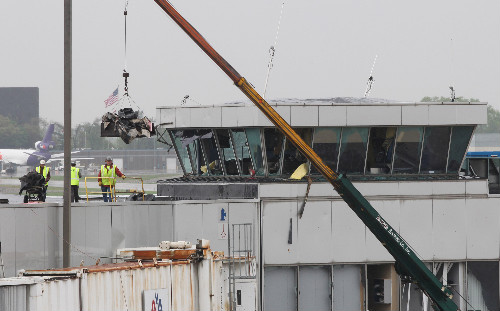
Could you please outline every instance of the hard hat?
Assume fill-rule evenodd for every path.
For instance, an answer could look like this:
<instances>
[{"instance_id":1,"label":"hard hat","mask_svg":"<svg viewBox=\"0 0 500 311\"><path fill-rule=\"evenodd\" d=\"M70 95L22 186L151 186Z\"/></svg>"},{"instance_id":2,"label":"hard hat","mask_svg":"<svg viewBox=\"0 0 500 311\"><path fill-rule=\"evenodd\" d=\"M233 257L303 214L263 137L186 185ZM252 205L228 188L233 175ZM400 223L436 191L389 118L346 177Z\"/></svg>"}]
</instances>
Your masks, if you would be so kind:
<instances>
[{"instance_id":1,"label":"hard hat","mask_svg":"<svg viewBox=\"0 0 500 311\"><path fill-rule=\"evenodd\" d=\"M105 161L112 161L112 158L110 157L106 157Z\"/></svg>"},{"instance_id":2,"label":"hard hat","mask_svg":"<svg viewBox=\"0 0 500 311\"><path fill-rule=\"evenodd\" d=\"M40 165L45 165L46 161L45 163L45 160L41 160L40 163Z\"/></svg>"},{"instance_id":3,"label":"hard hat","mask_svg":"<svg viewBox=\"0 0 500 311\"><path fill-rule=\"evenodd\" d=\"M71 164L72 166L76 166L76 162L74 161L72 161Z\"/></svg>"}]
</instances>

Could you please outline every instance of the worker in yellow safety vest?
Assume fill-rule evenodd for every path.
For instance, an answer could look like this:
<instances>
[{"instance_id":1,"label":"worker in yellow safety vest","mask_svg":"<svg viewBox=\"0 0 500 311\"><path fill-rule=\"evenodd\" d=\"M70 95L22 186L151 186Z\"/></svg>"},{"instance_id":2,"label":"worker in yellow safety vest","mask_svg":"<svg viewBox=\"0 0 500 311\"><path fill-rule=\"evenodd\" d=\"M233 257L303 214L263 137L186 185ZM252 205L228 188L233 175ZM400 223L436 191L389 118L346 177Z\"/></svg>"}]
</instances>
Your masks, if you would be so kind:
<instances>
[{"instance_id":1,"label":"worker in yellow safety vest","mask_svg":"<svg viewBox=\"0 0 500 311\"><path fill-rule=\"evenodd\" d=\"M126 176L122 174L116 165L113 165L112 157L108 157L104 160L106 164L101 166L101 169L98 174L98 182L100 187L103 194L103 198L104 202L112 202L112 195L113 189L115 186L116 179L115 181L116 176L120 177L125 180ZM101 178L106 177L108 178Z\"/></svg>"},{"instance_id":2,"label":"worker in yellow safety vest","mask_svg":"<svg viewBox=\"0 0 500 311\"><path fill-rule=\"evenodd\" d=\"M79 199L80 198L78 193L79 185L79 180L82 176L79 168L76 167L76 162L72 161L74 162L71 162L71 202L75 202L78 203Z\"/></svg>"},{"instance_id":3,"label":"worker in yellow safety vest","mask_svg":"<svg viewBox=\"0 0 500 311\"><path fill-rule=\"evenodd\" d=\"M43 201L41 202L45 202L46 195L48 186L48 183L51 177L50 174L50 168L44 165L46 164L45 160L41 160L39 166L35 168L35 171L40 174L45 178L45 184L42 191L42 196L40 199Z\"/></svg>"}]
</instances>

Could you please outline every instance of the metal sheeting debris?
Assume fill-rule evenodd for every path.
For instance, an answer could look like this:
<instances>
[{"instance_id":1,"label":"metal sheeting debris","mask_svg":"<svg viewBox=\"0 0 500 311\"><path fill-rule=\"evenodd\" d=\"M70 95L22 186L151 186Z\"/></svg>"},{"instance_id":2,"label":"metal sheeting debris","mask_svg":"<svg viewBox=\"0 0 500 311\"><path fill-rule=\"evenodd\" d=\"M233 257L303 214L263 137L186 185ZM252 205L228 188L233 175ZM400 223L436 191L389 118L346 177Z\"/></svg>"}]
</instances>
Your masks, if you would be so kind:
<instances>
[{"instance_id":1,"label":"metal sheeting debris","mask_svg":"<svg viewBox=\"0 0 500 311\"><path fill-rule=\"evenodd\" d=\"M154 125L147 117L139 118L139 111L135 111L130 108L123 108L118 111L118 113L114 113L108 112L102 116L102 121L101 136L106 137L120 137L127 145L136 138L150 137L155 135Z\"/></svg>"}]
</instances>

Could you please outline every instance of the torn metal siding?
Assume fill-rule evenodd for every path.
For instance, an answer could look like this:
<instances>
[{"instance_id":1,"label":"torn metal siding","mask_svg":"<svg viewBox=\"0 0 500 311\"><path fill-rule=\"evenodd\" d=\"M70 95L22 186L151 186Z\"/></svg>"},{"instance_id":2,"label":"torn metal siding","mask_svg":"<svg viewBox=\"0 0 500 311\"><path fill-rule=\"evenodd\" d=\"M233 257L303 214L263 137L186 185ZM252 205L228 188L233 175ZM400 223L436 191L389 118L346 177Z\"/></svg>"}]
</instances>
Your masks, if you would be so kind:
<instances>
[{"instance_id":1,"label":"torn metal siding","mask_svg":"<svg viewBox=\"0 0 500 311\"><path fill-rule=\"evenodd\" d=\"M174 262L170 261L148 262L129 262L71 269L27 271L23 277L6 279L0 279L0 310L5 311L43 310L58 311L102 311L143 310L143 303L150 307L152 302L144 301L144 292L150 290L161 290L169 296L163 297L162 310L201 310L200 301L208 302L206 310L212 310L223 311L228 310L229 300L227 281L228 275L222 260L213 260L211 257L197 262L185 260ZM199 297L202 292L205 297Z\"/></svg>"}]
</instances>

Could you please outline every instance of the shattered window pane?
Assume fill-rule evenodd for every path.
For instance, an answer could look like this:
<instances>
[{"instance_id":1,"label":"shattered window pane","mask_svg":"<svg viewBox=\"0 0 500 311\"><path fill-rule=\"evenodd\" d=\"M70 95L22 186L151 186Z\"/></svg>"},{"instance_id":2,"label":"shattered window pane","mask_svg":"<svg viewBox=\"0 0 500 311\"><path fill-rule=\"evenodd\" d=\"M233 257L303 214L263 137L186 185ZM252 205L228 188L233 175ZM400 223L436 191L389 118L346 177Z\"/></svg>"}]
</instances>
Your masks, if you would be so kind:
<instances>
[{"instance_id":1,"label":"shattered window pane","mask_svg":"<svg viewBox=\"0 0 500 311\"><path fill-rule=\"evenodd\" d=\"M190 159L189 156L189 152L187 147L189 143L184 143L183 140L184 135L184 131L180 130L181 131L169 131L171 136L174 138L174 142L176 147L177 155L179 162L183 164L182 165L184 169L184 174L192 174L193 172Z\"/></svg>"},{"instance_id":2,"label":"shattered window pane","mask_svg":"<svg viewBox=\"0 0 500 311\"><path fill-rule=\"evenodd\" d=\"M474 310L490 311L499 310L500 306L499 301L499 264L497 260L493 262L467 262L467 286L469 302L474 308Z\"/></svg>"},{"instance_id":3,"label":"shattered window pane","mask_svg":"<svg viewBox=\"0 0 500 311\"><path fill-rule=\"evenodd\" d=\"M247 142L247 138L244 129L230 129L235 147L237 160L238 160L242 176L243 175L250 175L250 169L253 169L252 161L251 161L249 144Z\"/></svg>"},{"instance_id":4,"label":"shattered window pane","mask_svg":"<svg viewBox=\"0 0 500 311\"><path fill-rule=\"evenodd\" d=\"M199 175L203 173L202 171L201 173L200 167L206 165L203 156L202 152L200 150L201 146L200 148L199 140L195 140L187 146L190 153L192 166L194 173Z\"/></svg>"},{"instance_id":5,"label":"shattered window pane","mask_svg":"<svg viewBox=\"0 0 500 311\"><path fill-rule=\"evenodd\" d=\"M435 127L426 127L425 129L424 142L421 161L421 167L420 172L432 174L435 173L445 173L446 171L447 161L449 146L451 127L437 126Z\"/></svg>"},{"instance_id":6,"label":"shattered window pane","mask_svg":"<svg viewBox=\"0 0 500 311\"><path fill-rule=\"evenodd\" d=\"M474 127L472 126L456 126L452 128L452 135L451 139L449 155L447 171L449 173L454 173L458 174L461 164L467 150L468 145L472 135Z\"/></svg>"},{"instance_id":7,"label":"shattered window pane","mask_svg":"<svg viewBox=\"0 0 500 311\"><path fill-rule=\"evenodd\" d=\"M216 132L220 150L221 157L223 161L224 168L227 175L239 175L238 167L236 162L237 162L234 152L232 141L229 134L229 130L225 129L217 129Z\"/></svg>"},{"instance_id":8,"label":"shattered window pane","mask_svg":"<svg viewBox=\"0 0 500 311\"><path fill-rule=\"evenodd\" d=\"M394 156L393 173L418 173L419 167L423 133L423 127L400 127L397 132L395 156Z\"/></svg>"},{"instance_id":9,"label":"shattered window pane","mask_svg":"<svg viewBox=\"0 0 500 311\"><path fill-rule=\"evenodd\" d=\"M362 127L348 127L343 129L341 145L340 150L339 167L338 171L353 174L363 174L365 165L366 151L368 135L368 128Z\"/></svg>"},{"instance_id":10,"label":"shattered window pane","mask_svg":"<svg viewBox=\"0 0 500 311\"><path fill-rule=\"evenodd\" d=\"M273 128L266 128L264 131L267 160L268 170L269 175L278 175L280 172L281 158L282 154L282 150L284 138L283 134L277 129Z\"/></svg>"},{"instance_id":11,"label":"shattered window pane","mask_svg":"<svg viewBox=\"0 0 500 311\"><path fill-rule=\"evenodd\" d=\"M367 157L367 163L366 174L386 174L391 172L392 160L395 143L396 127L374 127L370 129L370 134Z\"/></svg>"},{"instance_id":12,"label":"shattered window pane","mask_svg":"<svg viewBox=\"0 0 500 311\"><path fill-rule=\"evenodd\" d=\"M198 133L203 152L207 165L201 167L200 169L204 174L213 175L222 175L223 171L221 165L221 161L219 157L218 149L215 142L215 139L211 130L197 130Z\"/></svg>"},{"instance_id":13,"label":"shattered window pane","mask_svg":"<svg viewBox=\"0 0 500 311\"><path fill-rule=\"evenodd\" d=\"M294 173L295 170L302 164L308 161L294 145L288 140L285 142L285 147L283 159L283 164L282 175L289 176ZM299 129L294 129L297 134L303 139L308 146L311 146L312 136L312 129L308 128L297 128Z\"/></svg>"},{"instance_id":14,"label":"shattered window pane","mask_svg":"<svg viewBox=\"0 0 500 311\"><path fill-rule=\"evenodd\" d=\"M257 176L265 176L265 171L263 163L262 152L261 142L260 129L256 128L250 128L245 130L247 137L253 163L253 168L255 171Z\"/></svg>"},{"instance_id":15,"label":"shattered window pane","mask_svg":"<svg viewBox=\"0 0 500 311\"><path fill-rule=\"evenodd\" d=\"M341 128L316 128L314 133L313 144L313 149L328 167L335 171L337 170L338 152L339 152L340 142ZM311 167L311 174L319 174L315 167Z\"/></svg>"}]
</instances>

